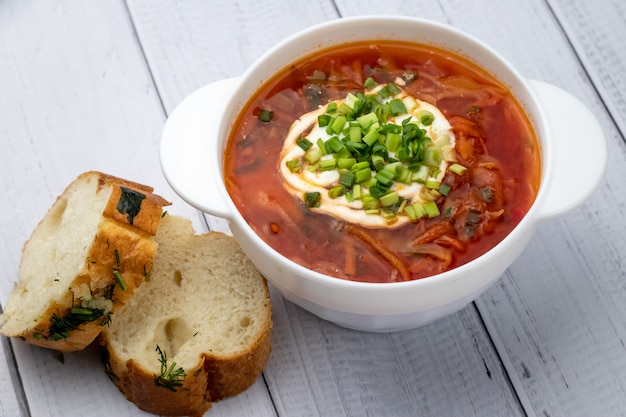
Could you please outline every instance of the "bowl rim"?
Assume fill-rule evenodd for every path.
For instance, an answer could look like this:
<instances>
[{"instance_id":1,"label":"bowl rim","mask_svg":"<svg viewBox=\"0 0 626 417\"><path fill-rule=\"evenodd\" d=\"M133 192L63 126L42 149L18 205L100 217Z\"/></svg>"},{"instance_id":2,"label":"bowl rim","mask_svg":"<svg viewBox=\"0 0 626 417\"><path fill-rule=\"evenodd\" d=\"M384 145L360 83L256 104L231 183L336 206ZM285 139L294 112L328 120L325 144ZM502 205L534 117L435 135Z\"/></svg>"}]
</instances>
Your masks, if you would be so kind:
<instances>
[{"instance_id":1,"label":"bowl rim","mask_svg":"<svg viewBox=\"0 0 626 417\"><path fill-rule=\"evenodd\" d=\"M524 102L514 93L514 97L530 121L540 149L540 159L541 173L539 187L533 203L521 221L501 240L486 252L464 264L437 274L414 280L378 283L348 280L328 275L309 269L285 256L264 241L247 222L232 200L226 189L223 176L223 162L226 143L230 135L232 124L230 118L225 116L236 97L242 94L247 96L242 103L246 104L250 94L240 92L245 83L239 82L219 118L219 135L224 136L223 145L219 150L217 158L221 184L231 211L232 219L256 248L279 262L300 278L304 278L313 282L351 291L394 292L411 288L426 288L438 286L466 278L482 264L497 262L497 258L526 234L533 231L538 219L536 213L547 188L551 172L551 148L546 121L541 114L541 104L523 76L500 54L478 38L452 26L423 18L389 15L363 15L330 20L298 31L277 43L258 58L242 75L240 81L250 78L258 82L257 89L267 81L254 78L255 72L276 54L293 43L340 26L359 24L391 24L395 23L414 24L446 32L453 36L462 37L464 42L469 42L497 61L515 81L524 94ZM437 47L459 55L477 65L482 66L475 58L446 47L440 43L434 43ZM490 73L502 84L510 88L500 77ZM237 108L231 114L236 115L242 108ZM299 56L300 59L311 54L307 52ZM328 47L336 45L340 42L323 46ZM503 270L511 266L509 262ZM531 115L529 109L535 110Z\"/></svg>"}]
</instances>

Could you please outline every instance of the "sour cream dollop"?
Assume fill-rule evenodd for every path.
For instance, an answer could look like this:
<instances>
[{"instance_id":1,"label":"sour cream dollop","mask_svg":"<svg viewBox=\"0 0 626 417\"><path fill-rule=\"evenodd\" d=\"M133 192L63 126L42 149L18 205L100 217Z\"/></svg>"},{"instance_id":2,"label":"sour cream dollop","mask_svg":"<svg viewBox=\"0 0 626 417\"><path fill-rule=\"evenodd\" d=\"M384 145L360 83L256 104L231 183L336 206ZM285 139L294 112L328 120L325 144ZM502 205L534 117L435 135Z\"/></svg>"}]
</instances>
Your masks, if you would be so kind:
<instances>
[{"instance_id":1,"label":"sour cream dollop","mask_svg":"<svg viewBox=\"0 0 626 417\"><path fill-rule=\"evenodd\" d=\"M280 171L284 180L284 186L289 192L309 205L311 209L349 222L371 228L398 227L425 215L434 216L434 200L447 191L441 183L449 166L454 163L455 138L450 123L437 107L411 96L394 84L391 89L388 85L380 85L358 97L349 93L345 99L335 101L303 115L293 123L284 142L280 157ZM353 117L349 111L364 105L360 101L368 100L393 111L372 124L372 114ZM350 166L352 159L369 161L370 174L360 172L359 177L362 181L349 184L350 172L355 173L356 165ZM413 145L398 145L398 133L391 140L386 132L400 132L400 138L410 136L407 132L417 130L419 137ZM382 163L379 157L375 167L372 160L362 156L374 151L387 155ZM336 151L338 140L349 148L359 147L350 154L346 150ZM331 120L327 126L320 126L320 117ZM422 157L407 158L414 148L417 156L421 151ZM390 183L379 175L382 171L388 171L381 174L391 178ZM318 199L312 205L309 199L312 195ZM383 193L388 197L380 197L382 187ZM358 131L351 131L351 126Z\"/></svg>"}]
</instances>

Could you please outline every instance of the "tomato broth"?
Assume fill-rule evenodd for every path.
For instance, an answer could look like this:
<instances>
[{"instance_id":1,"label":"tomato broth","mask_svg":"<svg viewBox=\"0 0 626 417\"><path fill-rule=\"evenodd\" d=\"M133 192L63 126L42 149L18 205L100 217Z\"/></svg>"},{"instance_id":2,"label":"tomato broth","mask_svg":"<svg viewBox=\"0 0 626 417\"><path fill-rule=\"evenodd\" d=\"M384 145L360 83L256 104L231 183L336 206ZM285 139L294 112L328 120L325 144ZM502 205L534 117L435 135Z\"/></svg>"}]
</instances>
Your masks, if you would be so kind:
<instances>
[{"instance_id":1,"label":"tomato broth","mask_svg":"<svg viewBox=\"0 0 626 417\"><path fill-rule=\"evenodd\" d=\"M234 123L225 152L225 185L239 211L260 237L279 253L306 267L338 278L370 282L390 282L417 279L433 275L469 262L489 250L500 241L519 223L534 201L540 183L540 149L532 127L521 107L507 89L492 76L459 56L430 46L390 41L378 41L347 44L320 51L284 69L262 86L247 103ZM455 158L466 170L460 174L447 172L443 180L451 190L436 200L440 214L436 217L420 219L397 228L367 228L315 212L285 189L279 168L281 148L291 125L299 117L333 100L344 98L348 92L362 91L368 77L381 84L402 80L400 87L413 97L435 105L449 121L456 138ZM259 115L266 111L272 111L271 121Z\"/></svg>"}]
</instances>

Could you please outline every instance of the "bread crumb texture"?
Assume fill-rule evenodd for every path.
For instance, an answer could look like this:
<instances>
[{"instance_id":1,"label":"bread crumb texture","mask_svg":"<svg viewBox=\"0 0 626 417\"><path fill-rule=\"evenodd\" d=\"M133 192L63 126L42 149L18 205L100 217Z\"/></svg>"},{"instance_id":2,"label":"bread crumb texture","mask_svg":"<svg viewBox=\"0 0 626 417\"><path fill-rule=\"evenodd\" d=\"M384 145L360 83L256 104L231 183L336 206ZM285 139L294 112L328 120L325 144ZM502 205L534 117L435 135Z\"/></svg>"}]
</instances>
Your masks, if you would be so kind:
<instances>
[{"instance_id":1,"label":"bread crumb texture","mask_svg":"<svg viewBox=\"0 0 626 417\"><path fill-rule=\"evenodd\" d=\"M267 364L271 348L271 307L267 282L256 269L232 237L216 232L196 235L189 220L180 217L167 215L162 220L155 239L159 248L151 272L131 300L115 314L111 323L101 335L101 349L109 375L126 397L144 410L161 415L201 415L215 402L241 392L252 385Z\"/></svg>"},{"instance_id":2,"label":"bread crumb texture","mask_svg":"<svg viewBox=\"0 0 626 417\"><path fill-rule=\"evenodd\" d=\"M20 338L30 343L61 351L81 350L94 340L110 320L113 313L131 297L135 289L143 282L144 276L151 268L157 249L153 238L162 216L162 206L170 204L152 191L150 187L98 172L87 172L75 179L56 200L23 247L18 281L8 300L0 317L0 331L3 335ZM131 193L136 197L129 205L124 203L124 195Z\"/></svg>"}]
</instances>

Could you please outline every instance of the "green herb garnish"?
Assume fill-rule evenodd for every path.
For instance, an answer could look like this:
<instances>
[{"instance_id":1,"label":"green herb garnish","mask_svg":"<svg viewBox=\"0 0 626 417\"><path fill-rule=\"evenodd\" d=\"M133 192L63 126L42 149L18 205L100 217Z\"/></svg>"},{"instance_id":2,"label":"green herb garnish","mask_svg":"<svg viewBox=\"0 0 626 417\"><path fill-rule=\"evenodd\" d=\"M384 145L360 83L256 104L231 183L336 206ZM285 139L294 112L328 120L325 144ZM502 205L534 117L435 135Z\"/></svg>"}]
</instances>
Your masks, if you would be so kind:
<instances>
[{"instance_id":1,"label":"green herb garnish","mask_svg":"<svg viewBox=\"0 0 626 417\"><path fill-rule=\"evenodd\" d=\"M304 198L306 205L310 208L315 208L320 206L321 202L321 194L318 192L307 192L304 194Z\"/></svg>"},{"instance_id":2,"label":"green herb garnish","mask_svg":"<svg viewBox=\"0 0 626 417\"><path fill-rule=\"evenodd\" d=\"M273 111L262 109L260 109L258 115L258 119L266 123L271 121L273 117Z\"/></svg>"},{"instance_id":3,"label":"green herb garnish","mask_svg":"<svg viewBox=\"0 0 626 417\"><path fill-rule=\"evenodd\" d=\"M146 197L145 195L137 191L129 189L125 187L121 187L121 194L120 198L118 202L117 209L121 213L127 215L127 219L129 224L133 225L133 221L140 211L141 203Z\"/></svg>"},{"instance_id":4,"label":"green herb garnish","mask_svg":"<svg viewBox=\"0 0 626 417\"><path fill-rule=\"evenodd\" d=\"M41 338L53 341L56 341L68 338L71 331L76 330L82 325L96 320L111 313L105 313L105 309L100 309L78 308L74 307L69 312L64 315L60 316L55 313L52 314L50 321L49 336Z\"/></svg>"},{"instance_id":5,"label":"green herb garnish","mask_svg":"<svg viewBox=\"0 0 626 417\"><path fill-rule=\"evenodd\" d=\"M154 375L154 382L156 386L164 387L173 392L177 392L177 388L181 387L186 376L185 370L181 367L176 369L176 362L172 362L168 367L166 352L162 351L160 347L157 344L156 349L159 355L160 369L160 375Z\"/></svg>"},{"instance_id":6,"label":"green herb garnish","mask_svg":"<svg viewBox=\"0 0 626 417\"><path fill-rule=\"evenodd\" d=\"M127 287L125 282L119 270L114 270L113 273L117 281L117 282L122 290L126 290Z\"/></svg>"},{"instance_id":7,"label":"green herb garnish","mask_svg":"<svg viewBox=\"0 0 626 417\"><path fill-rule=\"evenodd\" d=\"M328 197L332 199L343 196L350 202L361 201L363 210L369 214L378 214L390 220L399 215L407 216L413 221L440 214L435 201L451 192L451 186L439 183L443 161L450 160L448 149L451 143L450 138L444 134L429 135L428 131L435 119L434 113L419 106L415 99L406 95L394 82L377 86L375 80L370 77L364 83L363 90L347 94L344 100L330 102L323 113L317 117L318 126L325 129L328 139L300 136L296 144L305 151L301 156L285 162L291 172L307 171L314 173L337 170L338 180L327 187ZM424 184L419 197L406 199L395 192L398 184L411 185L413 183ZM303 192L304 203L310 208L318 208L322 202L320 192ZM460 176L467 168L451 161L450 170ZM413 72L403 73L405 83L417 80L417 74Z\"/></svg>"}]
</instances>

